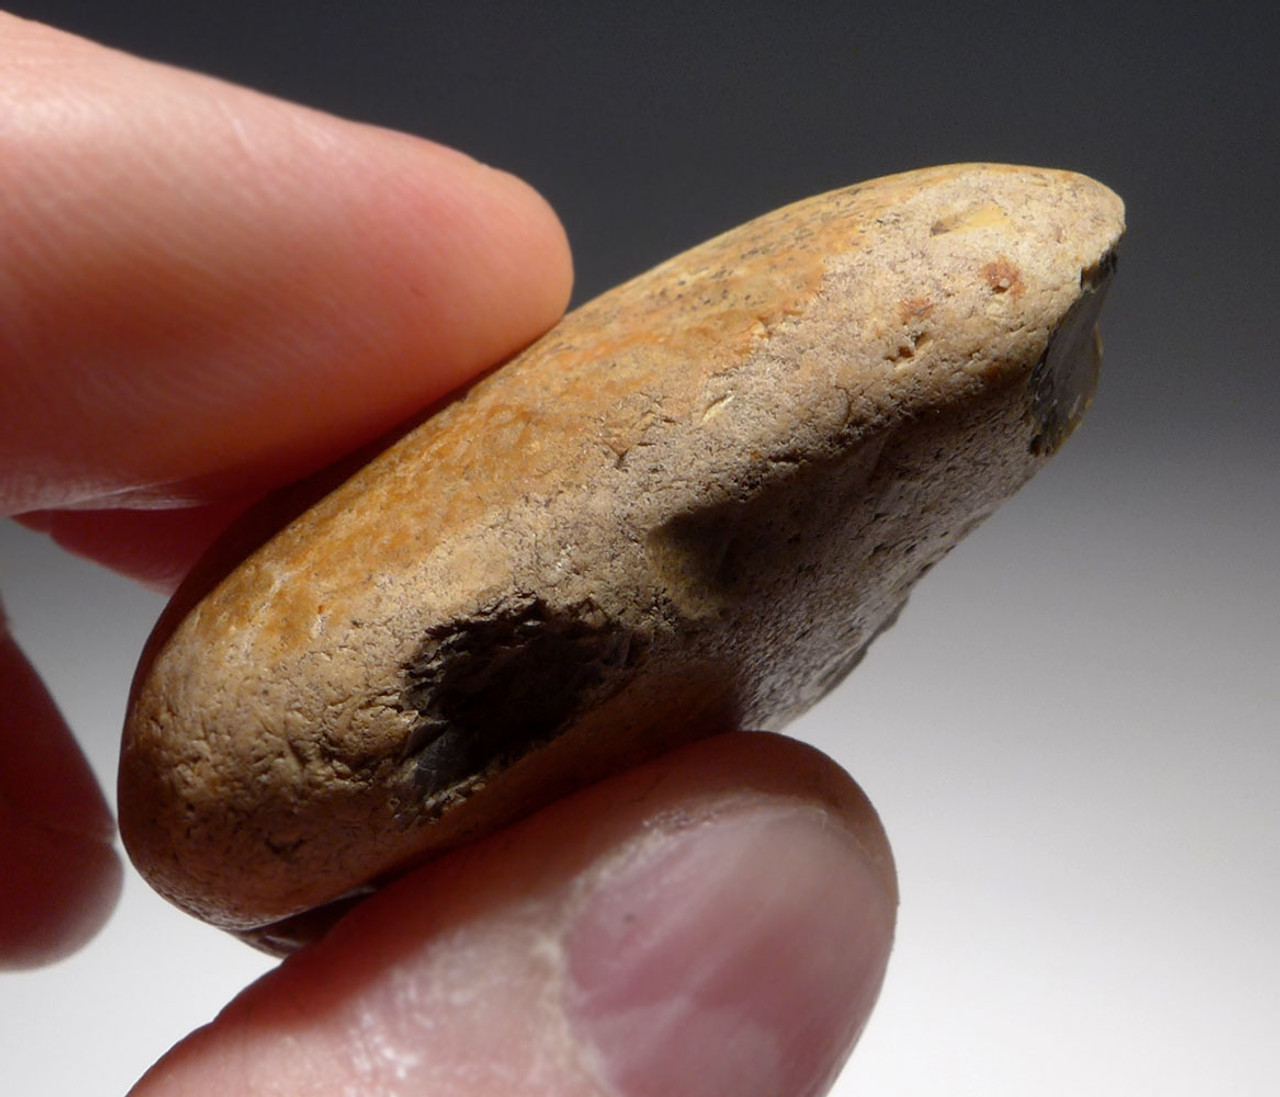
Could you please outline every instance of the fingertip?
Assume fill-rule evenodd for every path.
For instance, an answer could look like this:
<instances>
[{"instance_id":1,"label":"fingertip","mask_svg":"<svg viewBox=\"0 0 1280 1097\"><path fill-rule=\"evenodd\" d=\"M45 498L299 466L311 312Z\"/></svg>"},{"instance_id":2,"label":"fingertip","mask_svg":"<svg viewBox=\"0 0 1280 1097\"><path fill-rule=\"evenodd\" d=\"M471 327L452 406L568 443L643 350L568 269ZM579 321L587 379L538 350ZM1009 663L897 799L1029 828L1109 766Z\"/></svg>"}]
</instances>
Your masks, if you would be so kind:
<instances>
[{"instance_id":1,"label":"fingertip","mask_svg":"<svg viewBox=\"0 0 1280 1097\"><path fill-rule=\"evenodd\" d=\"M93 561L129 577L161 595L171 595L209 547L248 506L245 501L233 500L201 507L152 510L140 509L40 511L14 516L21 525L44 534L64 550Z\"/></svg>"},{"instance_id":2,"label":"fingertip","mask_svg":"<svg viewBox=\"0 0 1280 1097\"><path fill-rule=\"evenodd\" d=\"M141 1083L134 1097L213 1093L232 1080L238 1092L323 1097L361 1087L393 1095L466 1092L472 1097L497 1097L519 1077L523 1091L570 1097L736 1094L822 1093L857 1040L878 993L892 942L896 896L888 847L874 813L851 781L818 753L773 736L739 735L707 740L560 802L506 831L425 866L363 903L323 940L293 957L238 998L214 1023L170 1053Z\"/></svg>"},{"instance_id":3,"label":"fingertip","mask_svg":"<svg viewBox=\"0 0 1280 1097\"><path fill-rule=\"evenodd\" d=\"M0 970L22 970L44 966L66 958L88 943L106 923L118 900L123 882L123 865L112 845L85 833L26 823L0 816L0 893L5 897L0 916Z\"/></svg>"},{"instance_id":4,"label":"fingertip","mask_svg":"<svg viewBox=\"0 0 1280 1097\"><path fill-rule=\"evenodd\" d=\"M563 227L544 199L528 184L433 142L334 117L201 76L138 60L47 29L0 24L0 35L41 50L42 64L10 67L0 93L12 122L0 143L7 171L0 226L8 246L0 270L10 287L0 311L5 327L9 398L0 412L0 510L9 513L84 505L194 506L261 494L375 438L528 344L556 322L570 296L572 273Z\"/></svg>"},{"instance_id":5,"label":"fingertip","mask_svg":"<svg viewBox=\"0 0 1280 1097\"><path fill-rule=\"evenodd\" d=\"M543 330L555 324L567 307L572 293L574 274L572 254L566 230L556 211L542 193L528 181L502 168L485 164L463 155L468 164L467 183L484 176L493 204L489 231L497 227L496 235L505 239L505 244L493 248L493 255L504 281L521 287L520 292L526 296L530 315L537 320L531 325ZM528 278L531 258L536 278Z\"/></svg>"},{"instance_id":6,"label":"fingertip","mask_svg":"<svg viewBox=\"0 0 1280 1097\"><path fill-rule=\"evenodd\" d=\"M5 703L0 712L0 970L39 966L67 956L87 942L105 922L117 900L123 879L121 862L113 847L115 829L106 801L47 691L11 638L0 607L0 687Z\"/></svg>"},{"instance_id":7,"label":"fingertip","mask_svg":"<svg viewBox=\"0 0 1280 1097\"><path fill-rule=\"evenodd\" d=\"M406 167L394 163L382 176L368 220L368 242L380 231L386 234L383 248L370 250L378 267L369 277L407 290L402 326L414 341L403 352L414 385L422 385L424 365L432 372L432 398L460 387L482 370L500 363L552 327L565 312L573 288L573 266L567 235L558 216L543 195L529 183L515 175L428 140L360 126L370 138L409 155ZM407 409L411 413L425 405L419 400Z\"/></svg>"}]
</instances>

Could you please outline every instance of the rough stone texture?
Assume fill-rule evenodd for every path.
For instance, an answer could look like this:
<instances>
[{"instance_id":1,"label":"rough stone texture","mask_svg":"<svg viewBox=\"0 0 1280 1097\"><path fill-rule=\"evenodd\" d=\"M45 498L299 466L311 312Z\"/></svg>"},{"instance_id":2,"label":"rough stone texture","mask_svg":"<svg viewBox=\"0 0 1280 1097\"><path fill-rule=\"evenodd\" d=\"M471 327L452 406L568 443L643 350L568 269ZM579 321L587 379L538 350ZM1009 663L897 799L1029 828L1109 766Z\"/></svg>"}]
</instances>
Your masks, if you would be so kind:
<instances>
[{"instance_id":1,"label":"rough stone texture","mask_svg":"<svg viewBox=\"0 0 1280 1097\"><path fill-rule=\"evenodd\" d=\"M342 897L433 853L508 821L589 780L692 737L737 726L777 730L833 688L898 612L914 582L1043 463L1084 413L1097 371L1094 321L1122 228L1122 203L1105 187L1070 172L960 164L876 180L786 207L679 256L577 310L534 346L445 406L296 520L202 596L188 590L158 627L136 684L121 763L121 828L134 862L161 892L204 919L270 942L269 924Z\"/></svg>"}]
</instances>

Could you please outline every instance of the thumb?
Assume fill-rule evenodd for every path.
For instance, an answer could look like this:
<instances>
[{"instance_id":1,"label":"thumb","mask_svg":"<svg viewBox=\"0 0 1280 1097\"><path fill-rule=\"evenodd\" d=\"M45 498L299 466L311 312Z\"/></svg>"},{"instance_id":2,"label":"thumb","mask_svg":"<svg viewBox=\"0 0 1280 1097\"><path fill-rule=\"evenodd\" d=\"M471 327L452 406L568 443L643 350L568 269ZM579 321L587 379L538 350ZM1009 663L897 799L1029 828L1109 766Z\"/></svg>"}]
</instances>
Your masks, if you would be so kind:
<instances>
[{"instance_id":1,"label":"thumb","mask_svg":"<svg viewBox=\"0 0 1280 1097\"><path fill-rule=\"evenodd\" d=\"M824 756L776 735L739 734L707 740L571 797L499 835L434 862L368 900L329 935L244 992L215 1022L177 1047L141 1081L134 1097L288 1094L305 1097L356 1092L487 1097L507 1094L638 1097L807 1097L825 1092L860 1033L877 995L891 944L895 899L891 854L873 811L852 782Z\"/></svg>"}]
</instances>

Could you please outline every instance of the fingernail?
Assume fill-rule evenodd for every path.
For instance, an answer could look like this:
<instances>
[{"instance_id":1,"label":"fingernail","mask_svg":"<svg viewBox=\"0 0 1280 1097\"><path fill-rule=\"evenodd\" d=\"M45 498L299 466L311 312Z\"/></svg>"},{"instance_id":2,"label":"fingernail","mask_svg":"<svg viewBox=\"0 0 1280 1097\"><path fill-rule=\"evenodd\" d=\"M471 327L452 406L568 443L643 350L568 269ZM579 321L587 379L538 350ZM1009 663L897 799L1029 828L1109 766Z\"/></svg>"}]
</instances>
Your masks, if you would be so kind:
<instances>
[{"instance_id":1,"label":"fingernail","mask_svg":"<svg viewBox=\"0 0 1280 1097\"><path fill-rule=\"evenodd\" d=\"M568 971L565 1007L590 1071L617 1097L767 1097L820 1094L831 1084L865 1024L878 994L892 941L893 900L855 837L819 807L770 803L691 822L656 827L598 875L564 938Z\"/></svg>"}]
</instances>

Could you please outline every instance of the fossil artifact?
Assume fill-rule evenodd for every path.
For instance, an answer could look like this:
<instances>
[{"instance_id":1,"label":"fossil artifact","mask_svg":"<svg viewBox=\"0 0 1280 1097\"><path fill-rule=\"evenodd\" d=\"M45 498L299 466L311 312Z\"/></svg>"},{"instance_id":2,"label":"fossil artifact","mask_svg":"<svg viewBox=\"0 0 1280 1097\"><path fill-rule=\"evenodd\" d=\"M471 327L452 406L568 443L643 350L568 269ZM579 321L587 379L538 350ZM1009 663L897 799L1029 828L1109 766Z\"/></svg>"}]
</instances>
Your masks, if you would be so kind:
<instances>
[{"instance_id":1,"label":"fossil artifact","mask_svg":"<svg viewBox=\"0 0 1280 1097\"><path fill-rule=\"evenodd\" d=\"M234 533L194 575L159 624L140 666L126 728L120 779L121 830L136 865L162 893L196 915L273 949L307 937L332 909L418 861L521 816L567 791L684 741L730 728L779 729L838 684L899 611L913 583L1049 458L1078 422L1092 396L1098 361L1095 324L1124 224L1121 201L1103 185L1069 172L976 163L926 169L834 191L778 210L678 256L576 310L534 345L445 404L245 557Z\"/></svg>"}]
</instances>

